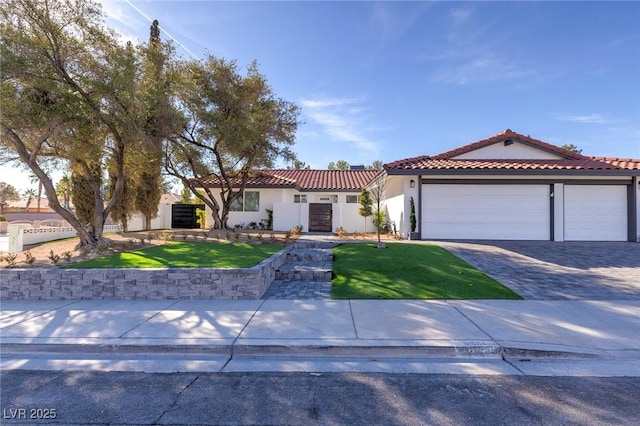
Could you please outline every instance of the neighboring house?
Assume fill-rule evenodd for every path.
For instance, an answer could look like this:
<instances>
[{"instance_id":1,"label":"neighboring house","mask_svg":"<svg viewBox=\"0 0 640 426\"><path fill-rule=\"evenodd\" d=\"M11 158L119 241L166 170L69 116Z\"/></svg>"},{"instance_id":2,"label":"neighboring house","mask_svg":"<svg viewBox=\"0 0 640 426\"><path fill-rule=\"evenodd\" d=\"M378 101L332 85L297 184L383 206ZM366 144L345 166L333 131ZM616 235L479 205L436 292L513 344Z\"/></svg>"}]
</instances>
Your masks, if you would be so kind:
<instances>
[{"instance_id":1,"label":"neighboring house","mask_svg":"<svg viewBox=\"0 0 640 426\"><path fill-rule=\"evenodd\" d=\"M560 241L640 241L640 201L640 160L585 156L508 130L497 135L435 156L423 156L396 161L383 165L388 179L386 209L390 219L396 223L405 236L409 231L410 197L414 198L418 232L421 239L549 240Z\"/></svg>"},{"instance_id":2,"label":"neighboring house","mask_svg":"<svg viewBox=\"0 0 640 426\"><path fill-rule=\"evenodd\" d=\"M232 206L228 222L230 226L256 224L267 219L267 210L273 211L273 229L277 231L287 231L300 224L305 232L335 232L337 228L342 227L348 232L362 232L365 228L365 219L358 214L360 189L368 184L381 171L356 169L346 170L299 170L277 169L256 171L248 181L242 198ZM213 178L205 184L218 189L221 184ZM366 226L369 231L373 230L372 217L368 217Z\"/></svg>"},{"instance_id":3,"label":"neighboring house","mask_svg":"<svg viewBox=\"0 0 640 426\"><path fill-rule=\"evenodd\" d=\"M6 210L16 212L43 213L53 212L53 210L49 208L49 204L48 199L44 197L40 199L40 208L38 211L38 202L36 198L32 197L30 201L28 197L23 197L17 200L7 202Z\"/></svg>"}]
</instances>

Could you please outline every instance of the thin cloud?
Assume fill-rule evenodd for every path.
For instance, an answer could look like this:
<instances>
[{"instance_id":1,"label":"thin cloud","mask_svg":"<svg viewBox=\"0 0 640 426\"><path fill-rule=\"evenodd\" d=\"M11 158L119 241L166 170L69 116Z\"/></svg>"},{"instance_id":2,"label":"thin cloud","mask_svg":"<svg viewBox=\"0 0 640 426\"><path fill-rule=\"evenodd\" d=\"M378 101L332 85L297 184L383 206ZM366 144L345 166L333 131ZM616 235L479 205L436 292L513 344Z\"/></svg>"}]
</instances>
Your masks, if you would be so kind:
<instances>
[{"instance_id":1,"label":"thin cloud","mask_svg":"<svg viewBox=\"0 0 640 426\"><path fill-rule=\"evenodd\" d=\"M171 34L164 29L160 24L158 28L172 40L183 49L190 55L195 59L199 59L197 55L190 50L183 44ZM148 21L151 23L154 21L140 9L133 4L130 0L124 0L128 5L141 15Z\"/></svg>"},{"instance_id":2,"label":"thin cloud","mask_svg":"<svg viewBox=\"0 0 640 426\"><path fill-rule=\"evenodd\" d=\"M377 34L383 35L383 39L397 39L401 37L411 30L418 22L421 16L434 6L434 3L421 2L415 3L392 3L376 2L373 7L370 19L371 24Z\"/></svg>"},{"instance_id":3,"label":"thin cloud","mask_svg":"<svg viewBox=\"0 0 640 426\"><path fill-rule=\"evenodd\" d=\"M578 123L600 124L608 122L602 115L593 113L595 114L581 115L562 116L558 118L562 121Z\"/></svg>"},{"instance_id":4,"label":"thin cloud","mask_svg":"<svg viewBox=\"0 0 640 426\"><path fill-rule=\"evenodd\" d=\"M305 115L322 127L323 131L332 140L338 142L345 142L353 145L360 150L370 152L379 152L379 143L368 135L376 130L372 126L368 124L368 119L365 113L364 102L362 99L354 98L330 98L328 99L307 99L301 101Z\"/></svg>"},{"instance_id":5,"label":"thin cloud","mask_svg":"<svg viewBox=\"0 0 640 426\"><path fill-rule=\"evenodd\" d=\"M139 32L142 27L148 23L152 23L153 19L129 0L118 1L108 0L101 0L102 8L108 18L116 23L116 30L125 41L130 41L135 42L139 41L138 37L130 34L127 31ZM158 29L195 59L199 59L197 55L190 50L174 36L168 32L161 24ZM132 9L135 13L131 13Z\"/></svg>"},{"instance_id":6,"label":"thin cloud","mask_svg":"<svg viewBox=\"0 0 640 426\"><path fill-rule=\"evenodd\" d=\"M512 30L501 29L502 16L494 16L489 19L480 19L473 8L457 7L449 9L447 28L443 31L439 40L432 40L425 46L424 50L413 55L413 60L420 62L428 62L432 64L432 70L428 79L430 82L462 85L503 81L518 81L539 78L539 73L526 58L519 58L510 51L510 45L515 35Z\"/></svg>"},{"instance_id":7,"label":"thin cloud","mask_svg":"<svg viewBox=\"0 0 640 426\"><path fill-rule=\"evenodd\" d=\"M331 99L325 99L307 100L303 100L302 104L304 107L317 109L318 108L322 108L337 107L356 104L362 102L362 100L355 98L335 98Z\"/></svg>"},{"instance_id":8,"label":"thin cloud","mask_svg":"<svg viewBox=\"0 0 640 426\"><path fill-rule=\"evenodd\" d=\"M115 23L112 27L124 42L129 41L135 44L140 42L140 38L136 34L140 34L140 29L147 25L142 17L133 15L130 8L125 2L110 0L102 0L101 3L103 11L108 21Z\"/></svg>"},{"instance_id":9,"label":"thin cloud","mask_svg":"<svg viewBox=\"0 0 640 426\"><path fill-rule=\"evenodd\" d=\"M479 82L490 82L504 80L516 80L535 77L537 73L534 69L520 66L512 61L505 61L496 57L477 57L468 60L460 64L452 64L447 67L442 67L437 70L432 77L430 81L439 82L452 83L462 85Z\"/></svg>"},{"instance_id":10,"label":"thin cloud","mask_svg":"<svg viewBox=\"0 0 640 426\"><path fill-rule=\"evenodd\" d=\"M469 20L473 13L472 9L464 8L452 8L449 13L450 16L453 20L455 24L460 24L464 23Z\"/></svg>"}]
</instances>

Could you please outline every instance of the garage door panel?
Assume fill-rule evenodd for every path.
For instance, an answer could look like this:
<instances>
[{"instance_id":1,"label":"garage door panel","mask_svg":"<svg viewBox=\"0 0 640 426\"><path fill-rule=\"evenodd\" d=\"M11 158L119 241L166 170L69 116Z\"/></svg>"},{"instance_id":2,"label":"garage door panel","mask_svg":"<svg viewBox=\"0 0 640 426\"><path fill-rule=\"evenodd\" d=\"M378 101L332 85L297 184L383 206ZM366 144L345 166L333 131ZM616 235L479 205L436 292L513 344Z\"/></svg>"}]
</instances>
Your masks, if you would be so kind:
<instances>
[{"instance_id":1,"label":"garage door panel","mask_svg":"<svg viewBox=\"0 0 640 426\"><path fill-rule=\"evenodd\" d=\"M550 239L550 214L549 185L472 185L424 184L423 189L422 208L422 222L423 238L462 239L503 239L546 240Z\"/></svg>"},{"instance_id":2,"label":"garage door panel","mask_svg":"<svg viewBox=\"0 0 640 426\"><path fill-rule=\"evenodd\" d=\"M565 240L570 241L627 241L627 190L625 185L564 185L564 207L565 215L564 219L565 235Z\"/></svg>"}]
</instances>

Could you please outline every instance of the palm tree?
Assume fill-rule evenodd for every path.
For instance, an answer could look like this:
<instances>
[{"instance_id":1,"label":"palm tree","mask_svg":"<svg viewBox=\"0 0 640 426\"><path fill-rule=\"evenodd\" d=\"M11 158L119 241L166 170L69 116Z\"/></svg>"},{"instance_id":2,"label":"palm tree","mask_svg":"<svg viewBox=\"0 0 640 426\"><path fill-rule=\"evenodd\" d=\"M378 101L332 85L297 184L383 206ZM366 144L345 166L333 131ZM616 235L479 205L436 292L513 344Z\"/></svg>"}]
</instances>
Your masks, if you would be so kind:
<instances>
[{"instance_id":1,"label":"palm tree","mask_svg":"<svg viewBox=\"0 0 640 426\"><path fill-rule=\"evenodd\" d=\"M33 189L29 189L24 192L23 196L27 197L27 201L26 203L25 210L28 211L30 205L33 198L36 197L36 193Z\"/></svg>"},{"instance_id":2,"label":"palm tree","mask_svg":"<svg viewBox=\"0 0 640 426\"><path fill-rule=\"evenodd\" d=\"M37 211L40 212L41 199L43 187L43 185L41 181L35 174L30 174L30 179L31 183L38 183L38 187L37 198L36 197L37 203Z\"/></svg>"},{"instance_id":3,"label":"palm tree","mask_svg":"<svg viewBox=\"0 0 640 426\"><path fill-rule=\"evenodd\" d=\"M63 205L66 209L70 207L71 185L71 179L69 175L64 175L58 183L56 187L56 196L63 196Z\"/></svg>"}]
</instances>

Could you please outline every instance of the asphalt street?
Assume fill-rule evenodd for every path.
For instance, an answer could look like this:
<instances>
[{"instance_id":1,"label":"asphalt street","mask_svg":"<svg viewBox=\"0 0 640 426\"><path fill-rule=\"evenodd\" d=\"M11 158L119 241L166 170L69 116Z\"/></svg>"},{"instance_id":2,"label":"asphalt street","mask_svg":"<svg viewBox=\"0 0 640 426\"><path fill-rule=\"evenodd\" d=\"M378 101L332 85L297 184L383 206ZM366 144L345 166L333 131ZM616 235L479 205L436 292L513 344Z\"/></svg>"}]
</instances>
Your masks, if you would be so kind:
<instances>
[{"instance_id":1,"label":"asphalt street","mask_svg":"<svg viewBox=\"0 0 640 426\"><path fill-rule=\"evenodd\" d=\"M2 424L127 425L307 425L322 424L351 425L515 425L636 425L640 414L640 379L634 378L491 376L349 373L184 373L162 374L107 372L10 371L2 373Z\"/></svg>"}]
</instances>

